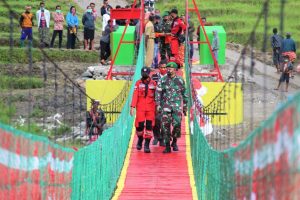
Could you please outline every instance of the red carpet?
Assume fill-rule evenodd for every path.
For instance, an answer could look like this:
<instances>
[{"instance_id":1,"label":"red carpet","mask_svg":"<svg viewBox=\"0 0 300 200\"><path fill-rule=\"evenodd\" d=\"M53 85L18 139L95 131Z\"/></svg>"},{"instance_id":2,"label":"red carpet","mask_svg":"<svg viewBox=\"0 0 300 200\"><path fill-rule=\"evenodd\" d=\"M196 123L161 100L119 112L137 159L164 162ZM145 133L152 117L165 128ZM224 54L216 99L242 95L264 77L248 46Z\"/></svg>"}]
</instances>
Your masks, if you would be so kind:
<instances>
[{"instance_id":1,"label":"red carpet","mask_svg":"<svg viewBox=\"0 0 300 200\"><path fill-rule=\"evenodd\" d=\"M137 140L136 136L132 147L132 151L124 187L119 199L124 200L147 200L145 199L154 200L156 199L161 200L168 199L177 200L188 200L192 199L192 191L189 178L185 147L185 129L184 118L182 124L182 136L178 141L179 151L168 154L163 154L164 147L150 145L151 153L146 155L143 150L139 151L135 148Z\"/></svg>"}]
</instances>

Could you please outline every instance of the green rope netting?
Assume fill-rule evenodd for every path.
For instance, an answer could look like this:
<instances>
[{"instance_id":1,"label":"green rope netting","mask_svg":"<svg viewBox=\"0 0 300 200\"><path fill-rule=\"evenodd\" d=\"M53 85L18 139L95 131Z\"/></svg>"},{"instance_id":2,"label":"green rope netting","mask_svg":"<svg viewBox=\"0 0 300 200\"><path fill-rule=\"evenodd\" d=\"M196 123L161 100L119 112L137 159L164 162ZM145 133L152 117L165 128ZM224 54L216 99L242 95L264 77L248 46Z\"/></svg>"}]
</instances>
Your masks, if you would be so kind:
<instances>
[{"instance_id":1,"label":"green rope netting","mask_svg":"<svg viewBox=\"0 0 300 200\"><path fill-rule=\"evenodd\" d=\"M94 143L84 148L80 149L75 154L73 174L72 185L72 199L84 200L85 199L91 200L95 199L110 199L114 191L124 162L132 130L134 118L129 114L130 108L130 103L133 94L134 84L140 77L140 72L144 62L144 42L141 42L139 48L139 52L132 84L129 95L118 120L114 123L113 127L105 131L103 135Z\"/></svg>"},{"instance_id":2,"label":"green rope netting","mask_svg":"<svg viewBox=\"0 0 300 200\"><path fill-rule=\"evenodd\" d=\"M240 199L300 199L299 189L300 183L300 152L299 148L300 142L300 92L277 109L269 119L265 121L243 141L237 147L233 147L223 151L217 151L210 146L197 121L196 112L193 112L193 121L189 121L191 134L191 153L198 198L199 199L219 200ZM190 109L195 103L192 97L191 77L186 48L185 66L187 89L190 97L189 102Z\"/></svg>"}]
</instances>

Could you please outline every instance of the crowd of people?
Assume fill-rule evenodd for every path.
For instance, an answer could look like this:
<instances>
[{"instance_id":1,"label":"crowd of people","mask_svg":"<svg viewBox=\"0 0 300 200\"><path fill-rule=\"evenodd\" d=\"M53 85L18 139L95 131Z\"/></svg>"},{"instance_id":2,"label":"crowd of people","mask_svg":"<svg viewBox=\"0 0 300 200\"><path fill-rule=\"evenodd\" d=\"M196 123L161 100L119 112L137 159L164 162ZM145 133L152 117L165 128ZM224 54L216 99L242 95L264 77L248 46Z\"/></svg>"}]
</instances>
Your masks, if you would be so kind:
<instances>
[{"instance_id":1,"label":"crowd of people","mask_svg":"<svg viewBox=\"0 0 300 200\"><path fill-rule=\"evenodd\" d=\"M180 67L183 65L184 55L185 32L187 31L189 36L189 40L193 41L195 29L193 22L188 18L188 20L183 12L180 16L177 9L173 9L169 11L160 12L160 10L156 9L154 0L145 1L144 7L145 9L145 20L141 22L140 19L132 19L128 20L124 19L110 20L112 6L110 5L108 0L103 0L103 4L100 9L101 16L98 17L96 3L91 3L87 6L80 23L75 6L71 6L66 16L61 10L61 6L57 5L54 12L47 10L44 2L41 2L38 9L35 14L31 12L31 6L26 6L24 14L22 12L19 22L21 29L20 46L24 48L24 42L27 38L30 46L32 45L32 29L35 24L38 29L40 42L40 47L46 47L53 48L55 41L58 35L58 48L63 48L62 44L63 38L63 31L67 28L67 36L66 49L75 49L76 41L79 41L78 35L79 27L82 23L83 29L84 50L95 50L95 32L98 18L102 18L102 33L100 39L100 60L103 65L109 64L109 59L111 54L110 39L111 32L116 30L120 26L124 26L127 22L131 26L135 26L135 39L137 46L140 39L140 28L142 27L145 34L145 45L146 51L145 66L150 67L157 68L160 60L168 59L174 61ZM219 45L217 33L213 43L216 44L213 48L214 54L217 59ZM194 49L193 44L189 44L189 54L191 60L193 57ZM118 5L113 9L131 9L134 5L128 5L124 7ZM50 22L53 21L53 31L51 41L50 38ZM200 39L200 24L197 29L197 35L199 41ZM212 25L206 22L206 17L202 18L203 25ZM139 3L134 8L142 7ZM36 23L34 23L34 16L36 16ZM188 23L188 29L186 29Z\"/></svg>"},{"instance_id":2,"label":"crowd of people","mask_svg":"<svg viewBox=\"0 0 300 200\"><path fill-rule=\"evenodd\" d=\"M279 90L282 83L286 81L286 84L285 91L288 92L288 88L290 79L294 77L293 71L294 73L294 64L296 60L296 45L295 41L291 38L291 33L286 33L286 38L283 38L280 34L279 36L277 28L273 29L273 34L271 37L271 46L273 50L273 63L277 70L277 73L281 73L281 74L277 88L275 88L275 90Z\"/></svg>"}]
</instances>

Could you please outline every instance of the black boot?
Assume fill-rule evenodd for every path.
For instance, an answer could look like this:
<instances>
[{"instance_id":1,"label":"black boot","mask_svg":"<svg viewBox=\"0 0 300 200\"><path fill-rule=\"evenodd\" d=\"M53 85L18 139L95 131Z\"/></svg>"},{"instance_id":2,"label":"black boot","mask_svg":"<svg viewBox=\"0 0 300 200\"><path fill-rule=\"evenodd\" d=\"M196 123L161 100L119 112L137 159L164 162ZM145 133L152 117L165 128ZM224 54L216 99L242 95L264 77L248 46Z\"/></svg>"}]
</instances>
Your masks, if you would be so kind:
<instances>
[{"instance_id":1,"label":"black boot","mask_svg":"<svg viewBox=\"0 0 300 200\"><path fill-rule=\"evenodd\" d=\"M159 140L155 137L152 143L152 145L157 145L158 141Z\"/></svg>"},{"instance_id":2,"label":"black boot","mask_svg":"<svg viewBox=\"0 0 300 200\"><path fill-rule=\"evenodd\" d=\"M164 151L162 152L165 153L171 153L171 151L170 142L168 142L170 141L166 142L166 147Z\"/></svg>"},{"instance_id":3,"label":"black boot","mask_svg":"<svg viewBox=\"0 0 300 200\"><path fill-rule=\"evenodd\" d=\"M165 147L166 146L164 140L165 139L159 139L159 146Z\"/></svg>"},{"instance_id":4,"label":"black boot","mask_svg":"<svg viewBox=\"0 0 300 200\"><path fill-rule=\"evenodd\" d=\"M173 147L173 151L179 151L177 143L177 138L174 137L171 145Z\"/></svg>"},{"instance_id":5,"label":"black boot","mask_svg":"<svg viewBox=\"0 0 300 200\"><path fill-rule=\"evenodd\" d=\"M150 153L150 146L149 148L150 140L152 139L147 138L146 140L145 138L144 152L146 153Z\"/></svg>"},{"instance_id":6,"label":"black boot","mask_svg":"<svg viewBox=\"0 0 300 200\"><path fill-rule=\"evenodd\" d=\"M136 146L137 150L141 150L142 149L143 137L144 136L138 136L138 142Z\"/></svg>"}]
</instances>

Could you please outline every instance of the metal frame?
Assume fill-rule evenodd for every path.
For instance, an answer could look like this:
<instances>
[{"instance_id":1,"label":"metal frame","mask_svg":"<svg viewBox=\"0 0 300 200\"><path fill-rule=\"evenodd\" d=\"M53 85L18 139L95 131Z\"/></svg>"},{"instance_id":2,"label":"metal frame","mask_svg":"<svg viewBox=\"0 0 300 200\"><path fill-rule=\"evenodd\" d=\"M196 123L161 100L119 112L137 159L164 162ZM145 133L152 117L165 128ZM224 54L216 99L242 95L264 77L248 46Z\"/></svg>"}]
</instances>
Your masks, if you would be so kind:
<instances>
[{"instance_id":1,"label":"metal frame","mask_svg":"<svg viewBox=\"0 0 300 200\"><path fill-rule=\"evenodd\" d=\"M131 73L117 72L113 72L113 67L118 54L121 46L123 44L127 44L138 43L135 41L124 41L124 37L128 26L130 22L130 19L140 19L140 39L143 33L144 23L144 0L140 0L141 6L140 8L134 8L136 5L136 0L134 0L133 4L132 5L133 8L127 9L112 9L112 11L111 20L118 19L126 19L126 24L120 40L116 51L111 61L110 67L107 76L106 80L112 80L112 76L115 75L131 75Z\"/></svg>"},{"instance_id":2,"label":"metal frame","mask_svg":"<svg viewBox=\"0 0 300 200\"><path fill-rule=\"evenodd\" d=\"M192 2L192 8L189 7L189 0L186 0L186 19L187 21L188 19L188 13L191 12L196 12L198 19L198 20L200 23L200 28L202 28L205 38L206 41L200 42L202 41L190 41L189 44L208 44L209 49L211 54L214 61L214 69L207 73L192 73L192 76L214 77L216 77L216 81L224 82L219 66L217 61L212 51L212 48L203 24L202 22L200 13L195 1L196 0L191 0ZM188 38L188 31L186 31L186 38ZM188 29L188 22L186 21L187 27ZM187 39L186 41L188 41Z\"/></svg>"}]
</instances>

